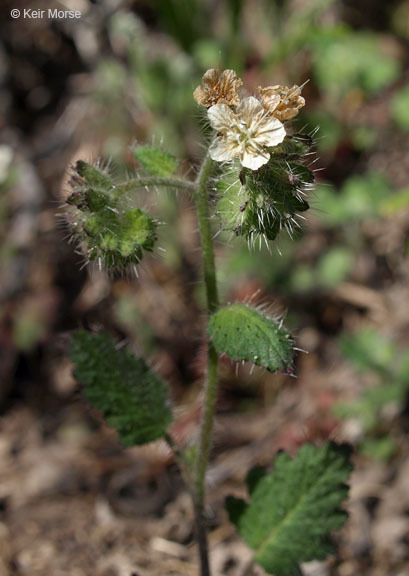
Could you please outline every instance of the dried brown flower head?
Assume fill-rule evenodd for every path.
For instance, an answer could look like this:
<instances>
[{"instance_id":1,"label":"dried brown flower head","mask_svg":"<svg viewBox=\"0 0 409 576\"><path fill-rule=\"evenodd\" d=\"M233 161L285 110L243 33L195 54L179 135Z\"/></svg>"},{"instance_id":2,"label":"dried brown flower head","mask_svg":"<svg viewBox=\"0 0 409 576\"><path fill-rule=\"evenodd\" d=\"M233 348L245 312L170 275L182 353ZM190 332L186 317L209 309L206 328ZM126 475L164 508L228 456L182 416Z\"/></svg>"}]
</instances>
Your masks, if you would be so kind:
<instances>
[{"instance_id":1,"label":"dried brown flower head","mask_svg":"<svg viewBox=\"0 0 409 576\"><path fill-rule=\"evenodd\" d=\"M216 104L225 104L231 106L237 106L240 101L238 94L238 90L242 84L242 81L233 70L225 70L222 72L217 69L211 69L206 71L202 78L202 85L197 87L194 91L193 95L196 102L204 107L209 108Z\"/></svg>"},{"instance_id":2,"label":"dried brown flower head","mask_svg":"<svg viewBox=\"0 0 409 576\"><path fill-rule=\"evenodd\" d=\"M296 85L290 88L285 86L278 85L264 88L260 87L258 88L262 105L268 114L273 116L283 122L294 118L305 104L305 100L301 95L302 86L300 87Z\"/></svg>"}]
</instances>

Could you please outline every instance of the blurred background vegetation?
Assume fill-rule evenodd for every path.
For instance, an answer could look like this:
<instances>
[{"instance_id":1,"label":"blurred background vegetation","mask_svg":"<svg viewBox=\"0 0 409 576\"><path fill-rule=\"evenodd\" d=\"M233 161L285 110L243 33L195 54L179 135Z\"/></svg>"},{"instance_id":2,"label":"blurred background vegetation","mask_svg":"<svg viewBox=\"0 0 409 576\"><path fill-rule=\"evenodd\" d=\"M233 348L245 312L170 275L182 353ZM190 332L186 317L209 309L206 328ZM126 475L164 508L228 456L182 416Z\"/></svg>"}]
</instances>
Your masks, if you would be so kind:
<instances>
[{"instance_id":1,"label":"blurred background vegetation","mask_svg":"<svg viewBox=\"0 0 409 576\"><path fill-rule=\"evenodd\" d=\"M243 241L218 234L217 257L223 299L249 299L266 304L273 313L284 314L301 350L296 359L296 379L223 364L219 412L222 419L236 412L243 418L270 412L278 398L284 399L277 409L289 420L273 430L271 446L258 457L269 459L277 448L293 449L304 441L334 438L353 442L359 453L357 470L392 470L385 486L408 465L409 307L409 0L334 0L80 0L4 1L0 8L0 387L0 407L6 432L13 418L33 418L39 430L38 448L41 453L48 438L75 438L78 445L105 440L97 417L82 407L65 353L67 333L80 325L93 329L104 327L147 357L172 384L174 402L185 408L175 427L181 439L188 438L197 419L199 382L204 370L202 301L197 226L190 198L182 194L141 195L141 202L151 205L162 221L159 246L167 248L143 263L138 279L110 278L95 269L90 274L68 241L69 231L63 222L61 206L68 191L68 166L78 159L107 158L125 173L136 167L131 151L133 142L158 144L183 162L183 170L193 177L208 137L203 114L191 94L207 68L234 68L242 78L249 95L262 85L307 83L303 91L307 104L292 124L294 130L314 133L317 156L311 158L317 185L309 200L311 208L299 234L291 239L283 233L269 252L265 246L250 251ZM407 574L409 526L400 515L409 510L409 494L397 513L395 537L386 554L375 536L358 551L346 542L338 574ZM10 10L19 4L23 7L81 10L80 20L10 19ZM231 431L219 438L216 453L256 440ZM379 495L374 509L373 493L365 491L365 511L370 520L383 513Z\"/></svg>"}]
</instances>

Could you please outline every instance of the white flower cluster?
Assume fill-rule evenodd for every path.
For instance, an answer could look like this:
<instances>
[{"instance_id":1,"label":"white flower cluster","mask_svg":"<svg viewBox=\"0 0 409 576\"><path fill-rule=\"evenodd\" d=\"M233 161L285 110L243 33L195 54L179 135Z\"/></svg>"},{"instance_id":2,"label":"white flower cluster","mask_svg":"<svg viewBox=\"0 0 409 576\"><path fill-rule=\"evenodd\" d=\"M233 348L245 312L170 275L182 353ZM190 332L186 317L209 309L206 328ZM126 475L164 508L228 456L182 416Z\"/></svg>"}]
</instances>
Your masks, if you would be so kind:
<instances>
[{"instance_id":1,"label":"white flower cluster","mask_svg":"<svg viewBox=\"0 0 409 576\"><path fill-rule=\"evenodd\" d=\"M210 147L209 152L211 158L218 162L230 161L238 158L242 166L255 171L268 162L270 158L269 148L273 148L282 142L287 134L282 121L291 119L297 115L300 108L305 104L305 100L301 96L301 88L297 86L290 88L278 85L265 88L259 88L260 100L252 96L240 100L238 90L242 83L233 70L220 71L212 69L206 72L202 79L203 85L196 88L194 95L195 100L200 104L208 108L208 116L211 126L216 130L217 135Z\"/></svg>"}]
</instances>

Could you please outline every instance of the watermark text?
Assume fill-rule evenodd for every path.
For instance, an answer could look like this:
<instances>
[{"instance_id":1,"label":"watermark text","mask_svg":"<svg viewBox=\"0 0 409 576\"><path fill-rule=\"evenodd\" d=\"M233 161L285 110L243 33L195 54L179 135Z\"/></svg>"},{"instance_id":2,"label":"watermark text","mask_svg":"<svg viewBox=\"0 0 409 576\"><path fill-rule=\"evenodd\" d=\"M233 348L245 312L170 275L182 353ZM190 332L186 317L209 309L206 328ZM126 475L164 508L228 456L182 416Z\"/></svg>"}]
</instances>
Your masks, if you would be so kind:
<instances>
[{"instance_id":1,"label":"watermark text","mask_svg":"<svg viewBox=\"0 0 409 576\"><path fill-rule=\"evenodd\" d=\"M16 9L12 9L10 13L11 17L15 19L19 18L30 19L80 19L82 15L81 11L75 10L63 10L55 8L41 9L24 8L23 10Z\"/></svg>"}]
</instances>

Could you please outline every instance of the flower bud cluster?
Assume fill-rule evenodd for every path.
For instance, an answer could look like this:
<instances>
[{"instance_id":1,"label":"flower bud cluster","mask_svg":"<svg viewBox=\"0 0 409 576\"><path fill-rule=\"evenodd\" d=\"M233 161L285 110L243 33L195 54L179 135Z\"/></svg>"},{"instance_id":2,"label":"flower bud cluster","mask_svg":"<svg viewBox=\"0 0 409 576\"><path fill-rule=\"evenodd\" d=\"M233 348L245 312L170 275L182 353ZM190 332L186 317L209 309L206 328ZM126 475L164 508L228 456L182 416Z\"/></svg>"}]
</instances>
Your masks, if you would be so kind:
<instances>
[{"instance_id":1,"label":"flower bud cluster","mask_svg":"<svg viewBox=\"0 0 409 576\"><path fill-rule=\"evenodd\" d=\"M152 251L156 238L156 222L143 210L134 206L125 187L115 185L109 173L98 165L92 165L82 161L78 161L73 168L73 173L70 180L72 191L66 202L70 206L69 218L73 233L73 237L87 261L96 261L100 268L119 270L123 270L140 262L145 251Z\"/></svg>"},{"instance_id":2,"label":"flower bud cluster","mask_svg":"<svg viewBox=\"0 0 409 576\"><path fill-rule=\"evenodd\" d=\"M216 181L217 197L216 212L220 219L222 229L230 231L237 235L246 237L251 245L258 238L263 238L267 242L275 239L279 232L284 228L291 236L299 226L299 221L309 205L305 198L306 192L313 186L314 178L312 171L306 165L312 143L311 137L304 135L285 136L282 143L275 148L268 163L256 171L244 168L236 161L225 167Z\"/></svg>"}]
</instances>

